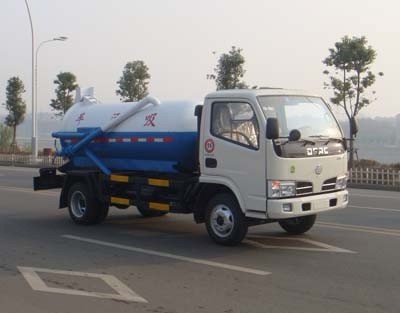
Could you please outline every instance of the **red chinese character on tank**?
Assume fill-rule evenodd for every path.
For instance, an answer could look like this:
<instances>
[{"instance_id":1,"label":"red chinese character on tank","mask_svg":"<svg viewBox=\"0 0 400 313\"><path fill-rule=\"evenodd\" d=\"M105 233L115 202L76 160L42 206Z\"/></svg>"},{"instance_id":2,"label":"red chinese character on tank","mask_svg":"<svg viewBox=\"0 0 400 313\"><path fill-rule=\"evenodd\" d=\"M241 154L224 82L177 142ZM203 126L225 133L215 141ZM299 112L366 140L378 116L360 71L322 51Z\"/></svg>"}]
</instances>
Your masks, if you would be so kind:
<instances>
[{"instance_id":1,"label":"red chinese character on tank","mask_svg":"<svg viewBox=\"0 0 400 313\"><path fill-rule=\"evenodd\" d=\"M85 119L85 115L86 113L84 112L80 114L75 121L76 121L78 126L79 125L81 124L79 123Z\"/></svg>"},{"instance_id":2,"label":"red chinese character on tank","mask_svg":"<svg viewBox=\"0 0 400 313\"><path fill-rule=\"evenodd\" d=\"M150 126L154 127L156 126L155 124L155 120L157 113L153 113L149 115L148 114L145 118L145 121L144 126Z\"/></svg>"}]
</instances>

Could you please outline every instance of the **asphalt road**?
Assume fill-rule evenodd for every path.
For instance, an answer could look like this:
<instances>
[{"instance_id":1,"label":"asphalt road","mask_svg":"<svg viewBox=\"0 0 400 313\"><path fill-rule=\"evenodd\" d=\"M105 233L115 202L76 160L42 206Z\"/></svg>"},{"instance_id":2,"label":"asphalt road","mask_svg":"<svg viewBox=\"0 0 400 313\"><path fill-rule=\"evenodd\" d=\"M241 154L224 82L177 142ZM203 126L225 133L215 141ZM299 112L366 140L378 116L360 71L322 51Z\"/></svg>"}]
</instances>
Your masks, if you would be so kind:
<instances>
[{"instance_id":1,"label":"asphalt road","mask_svg":"<svg viewBox=\"0 0 400 313\"><path fill-rule=\"evenodd\" d=\"M190 215L170 215L160 218L144 219L132 208L125 210L112 209L105 224L88 227L77 226L70 221L66 210L57 210L58 191L33 192L31 179L38 171L31 169L0 167L0 312L60 313L69 312L139 312L180 313L203 312L221 313L328 312L393 312L400 313L400 193L352 189L349 207L344 210L322 214L318 218L318 222L310 232L300 237L288 237L276 224L251 227L245 243L233 248L217 246L208 238L204 226L195 224Z\"/></svg>"}]
</instances>

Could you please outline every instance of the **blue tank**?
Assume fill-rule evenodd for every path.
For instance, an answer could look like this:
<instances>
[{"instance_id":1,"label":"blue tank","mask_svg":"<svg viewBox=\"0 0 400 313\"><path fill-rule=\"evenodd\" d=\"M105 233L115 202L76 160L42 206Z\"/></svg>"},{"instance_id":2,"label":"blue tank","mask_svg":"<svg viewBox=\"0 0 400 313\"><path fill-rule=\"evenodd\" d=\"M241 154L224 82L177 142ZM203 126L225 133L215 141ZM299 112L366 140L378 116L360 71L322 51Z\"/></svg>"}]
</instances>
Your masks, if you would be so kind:
<instances>
[{"instance_id":1,"label":"blue tank","mask_svg":"<svg viewBox=\"0 0 400 313\"><path fill-rule=\"evenodd\" d=\"M61 155L68 156L74 167L79 168L91 168L98 167L106 169L110 172L133 171L131 170L164 172L186 172L195 170L197 159L196 153L197 145L197 121L193 111L198 103L187 101L175 101L159 102L150 97L152 101L147 101L107 104L99 103L93 99L85 98L71 107L64 116L62 128L52 136L59 138L62 146Z\"/></svg>"}]
</instances>

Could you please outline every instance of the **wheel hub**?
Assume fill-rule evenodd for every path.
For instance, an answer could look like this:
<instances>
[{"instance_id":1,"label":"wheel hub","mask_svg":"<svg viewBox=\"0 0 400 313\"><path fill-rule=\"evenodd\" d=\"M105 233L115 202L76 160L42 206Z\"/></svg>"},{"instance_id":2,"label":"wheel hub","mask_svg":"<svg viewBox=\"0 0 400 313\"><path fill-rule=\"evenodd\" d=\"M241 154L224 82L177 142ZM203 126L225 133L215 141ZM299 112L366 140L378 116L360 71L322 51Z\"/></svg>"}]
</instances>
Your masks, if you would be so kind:
<instances>
[{"instance_id":1,"label":"wheel hub","mask_svg":"<svg viewBox=\"0 0 400 313\"><path fill-rule=\"evenodd\" d=\"M216 220L216 221L219 226L223 226L224 222L224 218L220 216L218 216Z\"/></svg>"},{"instance_id":2,"label":"wheel hub","mask_svg":"<svg viewBox=\"0 0 400 313\"><path fill-rule=\"evenodd\" d=\"M70 203L72 212L76 218L82 218L84 215L86 211L86 199L82 192L78 191L76 191L72 194L71 199L71 203Z\"/></svg>"},{"instance_id":3,"label":"wheel hub","mask_svg":"<svg viewBox=\"0 0 400 313\"><path fill-rule=\"evenodd\" d=\"M211 226L214 232L220 237L227 237L232 233L234 225L234 218L232 212L230 208L224 205L218 205L212 210L211 217Z\"/></svg>"}]
</instances>

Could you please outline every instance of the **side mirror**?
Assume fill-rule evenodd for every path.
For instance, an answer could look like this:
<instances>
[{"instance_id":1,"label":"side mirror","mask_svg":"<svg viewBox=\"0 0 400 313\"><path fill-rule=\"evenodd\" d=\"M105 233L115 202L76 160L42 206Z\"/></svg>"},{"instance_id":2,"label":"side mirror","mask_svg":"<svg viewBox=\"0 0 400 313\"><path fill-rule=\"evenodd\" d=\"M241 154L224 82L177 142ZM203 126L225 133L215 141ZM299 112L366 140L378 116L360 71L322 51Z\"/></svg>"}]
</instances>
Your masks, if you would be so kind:
<instances>
[{"instance_id":1,"label":"side mirror","mask_svg":"<svg viewBox=\"0 0 400 313\"><path fill-rule=\"evenodd\" d=\"M357 119L353 116L352 118L351 116L350 123L350 127L352 135L356 135L358 132L359 128Z\"/></svg>"},{"instance_id":2,"label":"side mirror","mask_svg":"<svg viewBox=\"0 0 400 313\"><path fill-rule=\"evenodd\" d=\"M278 139L279 137L279 123L277 118L268 118L267 121L266 133L266 137L269 139Z\"/></svg>"}]
</instances>

